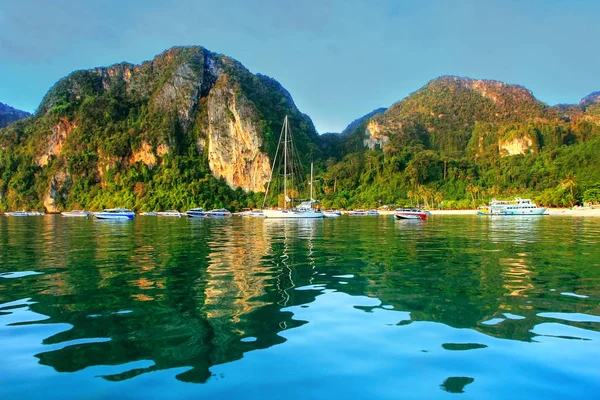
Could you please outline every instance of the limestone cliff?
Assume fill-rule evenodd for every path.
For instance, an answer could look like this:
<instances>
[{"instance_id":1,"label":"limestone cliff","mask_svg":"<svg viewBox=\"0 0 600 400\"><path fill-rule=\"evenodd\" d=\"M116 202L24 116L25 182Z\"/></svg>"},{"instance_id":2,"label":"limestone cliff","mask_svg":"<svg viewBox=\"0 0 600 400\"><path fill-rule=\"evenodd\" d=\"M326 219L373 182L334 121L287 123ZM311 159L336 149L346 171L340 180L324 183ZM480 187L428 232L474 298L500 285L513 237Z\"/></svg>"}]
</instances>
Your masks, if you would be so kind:
<instances>
[{"instance_id":1,"label":"limestone cliff","mask_svg":"<svg viewBox=\"0 0 600 400\"><path fill-rule=\"evenodd\" d=\"M501 156L509 156L516 155L525 154L531 151L533 143L532 139L528 137L524 137L520 138L516 138L508 140L499 140L498 145L500 152Z\"/></svg>"},{"instance_id":2,"label":"limestone cliff","mask_svg":"<svg viewBox=\"0 0 600 400\"><path fill-rule=\"evenodd\" d=\"M92 201L82 193L91 191L100 197L112 187L135 191L137 196L151 198L156 194L148 189L157 182L164 186L177 184L178 179L160 177L165 174L174 174L172 160L184 160L196 173L186 173L186 179L201 179L207 169L215 178L224 180L232 189L240 188L246 191L263 191L270 172L270 156L275 150L278 133L285 115L289 115L302 157L318 157L320 149L319 138L310 119L298 111L289 93L274 80L260 74L254 75L238 62L198 46L173 48L139 65L125 63L74 72L57 82L44 97L34 117L20 125L11 126L1 137L0 146L31 151L36 168L42 169L35 176L36 186L48 188L38 199L50 211L56 211L74 201ZM209 204L203 200L193 204ZM73 197L74 191L83 194Z\"/></svg>"},{"instance_id":3,"label":"limestone cliff","mask_svg":"<svg viewBox=\"0 0 600 400\"><path fill-rule=\"evenodd\" d=\"M218 178L223 178L234 187L241 187L246 190L257 191L264 191L265 185L269 177L270 169L269 157L261 151L263 143L259 130L260 119L252 103L242 94L236 95L236 91L226 75L222 75L209 95L207 104L208 122L207 130L208 136L208 145L207 150L210 169Z\"/></svg>"}]
</instances>

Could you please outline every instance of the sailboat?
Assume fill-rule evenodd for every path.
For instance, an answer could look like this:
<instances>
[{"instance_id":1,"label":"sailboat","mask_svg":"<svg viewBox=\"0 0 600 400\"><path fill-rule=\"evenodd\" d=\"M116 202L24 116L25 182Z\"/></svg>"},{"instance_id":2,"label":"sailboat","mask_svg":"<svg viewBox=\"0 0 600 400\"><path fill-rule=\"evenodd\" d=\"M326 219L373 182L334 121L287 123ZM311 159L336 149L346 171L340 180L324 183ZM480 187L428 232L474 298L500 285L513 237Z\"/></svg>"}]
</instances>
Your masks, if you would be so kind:
<instances>
[{"instance_id":1,"label":"sailboat","mask_svg":"<svg viewBox=\"0 0 600 400\"><path fill-rule=\"evenodd\" d=\"M295 158L293 140L289 127L287 114L284 121L269 180L263 203L263 213L265 218L283 218L288 219L311 218L323 218L323 214L318 210L313 209L312 205L316 202L313 198L313 166L311 163L310 200L301 202L297 207L294 207L293 200L288 197L288 175L293 179L293 167L291 164ZM273 177L273 173L275 169L277 158L281 151L283 154L283 195L284 199L282 208L274 209L265 209L265 205Z\"/></svg>"}]
</instances>

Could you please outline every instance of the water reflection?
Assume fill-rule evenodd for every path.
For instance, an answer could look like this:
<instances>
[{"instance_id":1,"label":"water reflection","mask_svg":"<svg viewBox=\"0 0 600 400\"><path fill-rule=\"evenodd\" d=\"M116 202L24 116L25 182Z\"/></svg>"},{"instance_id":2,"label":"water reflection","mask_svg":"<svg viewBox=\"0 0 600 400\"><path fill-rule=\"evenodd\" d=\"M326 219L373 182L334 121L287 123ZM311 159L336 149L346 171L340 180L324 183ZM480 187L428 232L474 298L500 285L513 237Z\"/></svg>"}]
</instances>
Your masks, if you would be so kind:
<instances>
[{"instance_id":1,"label":"water reflection","mask_svg":"<svg viewBox=\"0 0 600 400\"><path fill-rule=\"evenodd\" d=\"M245 219L200 220L141 218L129 223L112 224L47 217L34 222L0 219L0 338L6 339L27 331L36 343L29 349L11 353L14 360L31 357L56 371L72 373L103 367L97 375L110 382L144 378L150 372L173 370L178 381L199 383L237 374L230 365L242 366L251 361L262 365L255 354L281 354L299 365L330 365L331 371L344 370L357 362L367 372L409 361L426 368L431 388L456 393L476 393L483 379L473 371L480 357L528 353L522 345L576 343L573 351L589 351L584 345L600 341L598 300L600 296L600 252L594 247L600 234L599 227L587 224L552 226L551 219L516 220L437 218L418 224L402 224L386 218L297 221ZM301 358L304 353L311 355L310 362Z\"/></svg>"}]
</instances>

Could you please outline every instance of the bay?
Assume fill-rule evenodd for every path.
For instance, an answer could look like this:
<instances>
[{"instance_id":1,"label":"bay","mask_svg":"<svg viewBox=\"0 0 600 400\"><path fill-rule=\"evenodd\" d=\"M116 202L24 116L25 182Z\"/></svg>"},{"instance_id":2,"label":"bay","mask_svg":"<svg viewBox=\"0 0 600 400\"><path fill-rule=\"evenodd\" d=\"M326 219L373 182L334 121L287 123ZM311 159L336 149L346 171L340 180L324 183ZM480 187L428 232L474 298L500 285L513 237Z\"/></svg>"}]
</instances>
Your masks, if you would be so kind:
<instances>
[{"instance_id":1,"label":"bay","mask_svg":"<svg viewBox=\"0 0 600 400\"><path fill-rule=\"evenodd\" d=\"M435 216L427 221L394 221L387 217L348 217L319 221L283 221L239 218L199 220L139 217L129 223L44 216L25 218L0 217L0 397L17 399L186 398L217 396L224 398L446 398L460 394L464 398L590 398L600 393L600 221L593 218L548 217L491 219L474 216Z\"/></svg>"}]
</instances>

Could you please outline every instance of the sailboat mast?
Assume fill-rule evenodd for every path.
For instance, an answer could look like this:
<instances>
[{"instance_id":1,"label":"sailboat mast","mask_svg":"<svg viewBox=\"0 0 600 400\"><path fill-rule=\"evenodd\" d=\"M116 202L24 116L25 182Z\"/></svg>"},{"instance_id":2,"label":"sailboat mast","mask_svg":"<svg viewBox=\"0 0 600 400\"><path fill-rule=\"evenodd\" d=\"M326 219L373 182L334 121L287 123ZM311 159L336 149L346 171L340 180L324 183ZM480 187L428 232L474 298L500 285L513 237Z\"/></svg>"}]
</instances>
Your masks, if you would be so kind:
<instances>
[{"instance_id":1,"label":"sailboat mast","mask_svg":"<svg viewBox=\"0 0 600 400\"><path fill-rule=\"evenodd\" d=\"M284 127L285 125L284 132L284 185L284 192L283 190L284 198L284 203L283 207L285 211L286 207L287 199L287 146L288 120L287 115L285 116Z\"/></svg>"},{"instance_id":2,"label":"sailboat mast","mask_svg":"<svg viewBox=\"0 0 600 400\"><path fill-rule=\"evenodd\" d=\"M313 164L311 161L311 172L310 189L310 200L312 203L313 199Z\"/></svg>"}]
</instances>

